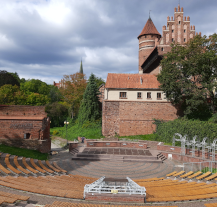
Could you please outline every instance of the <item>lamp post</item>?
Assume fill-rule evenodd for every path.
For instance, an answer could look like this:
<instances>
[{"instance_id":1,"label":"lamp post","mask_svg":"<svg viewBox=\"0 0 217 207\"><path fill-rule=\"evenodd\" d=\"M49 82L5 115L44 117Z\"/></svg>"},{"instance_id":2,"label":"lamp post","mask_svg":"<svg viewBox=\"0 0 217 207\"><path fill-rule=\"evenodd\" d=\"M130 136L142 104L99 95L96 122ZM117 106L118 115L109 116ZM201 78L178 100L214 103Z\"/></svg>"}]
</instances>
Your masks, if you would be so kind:
<instances>
[{"instance_id":1,"label":"lamp post","mask_svg":"<svg viewBox=\"0 0 217 207\"><path fill-rule=\"evenodd\" d=\"M67 145L68 145L67 132L67 126L69 123L68 121L67 123L67 118L65 122L64 120L64 124L66 125L66 133Z\"/></svg>"}]
</instances>

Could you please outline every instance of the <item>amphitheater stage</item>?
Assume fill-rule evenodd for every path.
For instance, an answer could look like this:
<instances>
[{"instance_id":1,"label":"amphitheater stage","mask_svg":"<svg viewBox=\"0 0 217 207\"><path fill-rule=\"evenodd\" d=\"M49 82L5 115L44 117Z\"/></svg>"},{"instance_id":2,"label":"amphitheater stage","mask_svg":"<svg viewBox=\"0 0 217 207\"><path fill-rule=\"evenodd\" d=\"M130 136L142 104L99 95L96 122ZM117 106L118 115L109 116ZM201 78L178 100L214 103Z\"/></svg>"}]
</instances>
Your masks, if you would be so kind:
<instances>
[{"instance_id":1,"label":"amphitheater stage","mask_svg":"<svg viewBox=\"0 0 217 207\"><path fill-rule=\"evenodd\" d=\"M80 160L99 161L111 161L116 160L114 161L133 162L143 162L158 163L162 163L162 161L155 156L152 155L149 150L143 149L139 149L131 148L133 149L125 148L110 148L112 147L106 148L99 148L101 147L94 148L90 147L92 148L84 148L82 152L78 152L73 155L72 160Z\"/></svg>"}]
</instances>

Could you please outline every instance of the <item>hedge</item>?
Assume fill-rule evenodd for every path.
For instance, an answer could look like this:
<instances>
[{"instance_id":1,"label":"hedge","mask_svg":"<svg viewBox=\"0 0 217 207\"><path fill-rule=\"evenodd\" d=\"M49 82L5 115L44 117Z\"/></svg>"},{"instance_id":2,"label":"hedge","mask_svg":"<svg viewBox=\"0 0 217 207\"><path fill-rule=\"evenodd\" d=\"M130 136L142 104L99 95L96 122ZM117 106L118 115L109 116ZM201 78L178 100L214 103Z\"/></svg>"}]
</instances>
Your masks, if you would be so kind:
<instances>
[{"instance_id":1,"label":"hedge","mask_svg":"<svg viewBox=\"0 0 217 207\"><path fill-rule=\"evenodd\" d=\"M175 133L179 133L184 136L186 133L191 141L192 139L196 134L198 136L197 140L203 141L201 140L205 137L208 137L212 143L214 139L217 138L217 124L212 122L204 121L192 120L188 120L176 119L176 120L165 122L158 123L156 134L156 140L159 141L167 143L172 143L172 138Z\"/></svg>"}]
</instances>

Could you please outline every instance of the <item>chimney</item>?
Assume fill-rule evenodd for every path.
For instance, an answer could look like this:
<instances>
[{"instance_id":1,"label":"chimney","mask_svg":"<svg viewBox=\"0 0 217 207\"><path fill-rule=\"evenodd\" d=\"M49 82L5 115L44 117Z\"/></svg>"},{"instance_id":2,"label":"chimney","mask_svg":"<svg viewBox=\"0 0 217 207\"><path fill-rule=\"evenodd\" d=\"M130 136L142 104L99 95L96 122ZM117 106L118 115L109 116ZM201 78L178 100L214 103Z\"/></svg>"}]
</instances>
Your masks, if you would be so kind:
<instances>
[{"instance_id":1,"label":"chimney","mask_svg":"<svg viewBox=\"0 0 217 207\"><path fill-rule=\"evenodd\" d=\"M168 21L170 21L170 17L168 15L167 20Z\"/></svg>"},{"instance_id":2,"label":"chimney","mask_svg":"<svg viewBox=\"0 0 217 207\"><path fill-rule=\"evenodd\" d=\"M191 31L192 29L192 24L191 26Z\"/></svg>"},{"instance_id":3,"label":"chimney","mask_svg":"<svg viewBox=\"0 0 217 207\"><path fill-rule=\"evenodd\" d=\"M193 24L193 30L195 30L195 26Z\"/></svg>"},{"instance_id":4,"label":"chimney","mask_svg":"<svg viewBox=\"0 0 217 207\"><path fill-rule=\"evenodd\" d=\"M171 21L173 21L173 15L171 18Z\"/></svg>"},{"instance_id":5,"label":"chimney","mask_svg":"<svg viewBox=\"0 0 217 207\"><path fill-rule=\"evenodd\" d=\"M186 21L186 15L184 18L184 21Z\"/></svg>"},{"instance_id":6,"label":"chimney","mask_svg":"<svg viewBox=\"0 0 217 207\"><path fill-rule=\"evenodd\" d=\"M200 37L201 36L201 32L199 32Z\"/></svg>"},{"instance_id":7,"label":"chimney","mask_svg":"<svg viewBox=\"0 0 217 207\"><path fill-rule=\"evenodd\" d=\"M183 7L181 8L181 12L184 12Z\"/></svg>"},{"instance_id":8,"label":"chimney","mask_svg":"<svg viewBox=\"0 0 217 207\"><path fill-rule=\"evenodd\" d=\"M175 6L174 11L175 13L177 10Z\"/></svg>"},{"instance_id":9,"label":"chimney","mask_svg":"<svg viewBox=\"0 0 217 207\"><path fill-rule=\"evenodd\" d=\"M164 32L165 29L166 31L166 26L165 25L162 27Z\"/></svg>"},{"instance_id":10,"label":"chimney","mask_svg":"<svg viewBox=\"0 0 217 207\"><path fill-rule=\"evenodd\" d=\"M188 15L187 20L188 21L190 21L190 17Z\"/></svg>"},{"instance_id":11,"label":"chimney","mask_svg":"<svg viewBox=\"0 0 217 207\"><path fill-rule=\"evenodd\" d=\"M198 35L198 32L196 32L196 35Z\"/></svg>"}]
</instances>

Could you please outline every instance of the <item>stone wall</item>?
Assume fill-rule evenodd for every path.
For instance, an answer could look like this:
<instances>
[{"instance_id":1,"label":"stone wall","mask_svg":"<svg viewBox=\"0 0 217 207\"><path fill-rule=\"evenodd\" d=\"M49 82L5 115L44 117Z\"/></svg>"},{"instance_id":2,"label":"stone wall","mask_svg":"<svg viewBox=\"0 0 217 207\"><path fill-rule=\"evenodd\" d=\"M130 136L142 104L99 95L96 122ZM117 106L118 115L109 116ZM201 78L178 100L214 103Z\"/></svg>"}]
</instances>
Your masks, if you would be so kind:
<instances>
[{"instance_id":1,"label":"stone wall","mask_svg":"<svg viewBox=\"0 0 217 207\"><path fill-rule=\"evenodd\" d=\"M51 140L50 138L45 140L29 139L21 139L8 138L4 139L0 139L0 144L4 144L4 145L16 147L40 151L42 153L46 153L50 152L51 148Z\"/></svg>"},{"instance_id":2,"label":"stone wall","mask_svg":"<svg viewBox=\"0 0 217 207\"><path fill-rule=\"evenodd\" d=\"M111 136L117 134L121 136L139 135L144 134L152 134L156 127L153 123L153 119L162 119L166 121L173 120L178 118L179 111L169 102L151 102L121 101L113 101L103 100L102 123L102 134L105 136Z\"/></svg>"}]
</instances>

